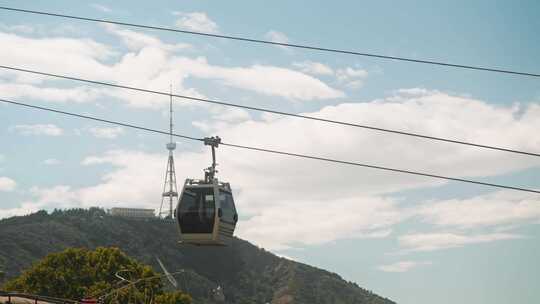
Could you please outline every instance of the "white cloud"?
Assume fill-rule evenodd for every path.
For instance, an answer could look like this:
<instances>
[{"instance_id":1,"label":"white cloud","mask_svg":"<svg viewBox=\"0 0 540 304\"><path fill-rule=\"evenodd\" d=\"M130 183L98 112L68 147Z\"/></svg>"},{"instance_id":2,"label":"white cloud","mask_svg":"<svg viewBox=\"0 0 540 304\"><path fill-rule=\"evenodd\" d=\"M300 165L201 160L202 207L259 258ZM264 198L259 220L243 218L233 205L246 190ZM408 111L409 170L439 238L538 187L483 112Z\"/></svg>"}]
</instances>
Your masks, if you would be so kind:
<instances>
[{"instance_id":1,"label":"white cloud","mask_svg":"<svg viewBox=\"0 0 540 304\"><path fill-rule=\"evenodd\" d=\"M24 207L5 209L0 209L0 219L5 218L7 218L15 216L20 216L27 215L34 212L38 211L31 208L28 208L28 206L22 206Z\"/></svg>"},{"instance_id":2,"label":"white cloud","mask_svg":"<svg viewBox=\"0 0 540 304\"><path fill-rule=\"evenodd\" d=\"M433 251L437 250L461 247L470 244L486 243L504 240L511 240L524 238L522 235L505 233L495 233L485 234L469 235L449 233L420 233L416 234L409 234L401 236L398 239L400 245L404 250L404 252L419 251Z\"/></svg>"},{"instance_id":3,"label":"white cloud","mask_svg":"<svg viewBox=\"0 0 540 304\"><path fill-rule=\"evenodd\" d=\"M87 130L95 137L98 138L110 139L113 139L124 133L124 129L121 127L92 127Z\"/></svg>"},{"instance_id":4,"label":"white cloud","mask_svg":"<svg viewBox=\"0 0 540 304\"><path fill-rule=\"evenodd\" d=\"M364 79L368 77L368 71L361 69L356 69L349 67L341 69L338 69L335 74L338 81L348 87L352 89L356 89L360 88L363 84Z\"/></svg>"},{"instance_id":5,"label":"white cloud","mask_svg":"<svg viewBox=\"0 0 540 304\"><path fill-rule=\"evenodd\" d=\"M70 186L60 185L49 188L42 188L34 187L29 190L30 194L36 198L34 200L24 201L18 207L7 209L0 209L0 218L26 215L43 209L64 208L74 207L78 206L77 199Z\"/></svg>"},{"instance_id":6,"label":"white cloud","mask_svg":"<svg viewBox=\"0 0 540 304\"><path fill-rule=\"evenodd\" d=\"M119 27L119 26L108 24L103 25L107 32L116 36L120 38L125 45L132 51L139 51L146 47L152 47L172 52L189 49L193 48L190 44L184 43L168 44L153 36L139 32Z\"/></svg>"},{"instance_id":7,"label":"white cloud","mask_svg":"<svg viewBox=\"0 0 540 304\"><path fill-rule=\"evenodd\" d=\"M415 251L431 251L465 246L466 245L525 238L521 235L510 232L526 224L536 224L540 222L540 202L537 195L507 190L475 196L470 198L433 201L428 201L418 207L408 209L409 214L424 222L441 229L447 229L451 228L453 232L439 232L413 233L401 236L397 239L402 249L398 252L405 253Z\"/></svg>"},{"instance_id":8,"label":"white cloud","mask_svg":"<svg viewBox=\"0 0 540 304\"><path fill-rule=\"evenodd\" d=\"M380 270L384 272L402 273L408 271L419 266L431 265L433 263L429 261L418 262L416 261L401 261L392 264L384 265L377 267Z\"/></svg>"},{"instance_id":9,"label":"white cloud","mask_svg":"<svg viewBox=\"0 0 540 304\"><path fill-rule=\"evenodd\" d=\"M251 120L251 116L248 111L238 108L229 108L219 107L210 107L209 110L212 115L209 120L199 121L193 121L192 125L206 133L211 133L218 132L220 128L226 128L232 123L239 123Z\"/></svg>"},{"instance_id":10,"label":"white cloud","mask_svg":"<svg viewBox=\"0 0 540 304\"><path fill-rule=\"evenodd\" d=\"M23 34L27 35L46 36L53 36L72 35L81 33L78 27L68 24L60 24L53 27L49 25L39 24L34 23L30 24L21 24L9 25L0 23L0 31L6 32Z\"/></svg>"},{"instance_id":11,"label":"white cloud","mask_svg":"<svg viewBox=\"0 0 540 304\"><path fill-rule=\"evenodd\" d=\"M32 26L25 24L11 25L1 24L0 22L0 30L1 30L9 32L17 32L25 34L31 34L35 32L35 28Z\"/></svg>"},{"instance_id":12,"label":"white cloud","mask_svg":"<svg viewBox=\"0 0 540 304\"><path fill-rule=\"evenodd\" d=\"M322 63L311 61L304 61L302 62L294 62L293 65L294 67L298 68L303 72L308 74L317 75L334 75L334 72L332 68Z\"/></svg>"},{"instance_id":13,"label":"white cloud","mask_svg":"<svg viewBox=\"0 0 540 304\"><path fill-rule=\"evenodd\" d=\"M78 68L85 68L84 71L90 68L96 67L97 60L104 60L110 58L115 54L111 48L105 45L89 39L61 38L29 38L13 34L5 33L0 32L0 39L4 46L0 50L1 56L15 60L10 64L20 66L34 66L42 64L50 68L49 71L58 71L62 68L52 62L70 62L70 64L76 64ZM36 48L42 52L35 52ZM63 61L58 60L63 58ZM99 73L100 71L94 71Z\"/></svg>"},{"instance_id":14,"label":"white cloud","mask_svg":"<svg viewBox=\"0 0 540 304\"><path fill-rule=\"evenodd\" d=\"M65 208L81 207L86 208L97 205L104 208L128 206L140 207L157 208L156 203L161 195L160 187L155 188L155 182L162 176L163 162L166 161L166 156L146 154L137 152L121 151L110 151L101 157L89 157L83 161L83 165L110 164L119 169L103 176L103 183L94 186L75 188L65 185L59 185L46 188L36 187L32 188L30 192L34 199L23 202L19 207L10 209L0 209L0 217L28 214L42 209Z\"/></svg>"},{"instance_id":15,"label":"white cloud","mask_svg":"<svg viewBox=\"0 0 540 304\"><path fill-rule=\"evenodd\" d=\"M43 164L48 165L57 165L61 163L61 161L57 159L51 158L49 159L47 159L43 161Z\"/></svg>"},{"instance_id":16,"label":"white cloud","mask_svg":"<svg viewBox=\"0 0 540 304\"><path fill-rule=\"evenodd\" d=\"M249 112L243 109L237 108L229 108L219 107L217 108L213 108L212 110L215 118L229 123L247 121L251 119Z\"/></svg>"},{"instance_id":17,"label":"white cloud","mask_svg":"<svg viewBox=\"0 0 540 304\"><path fill-rule=\"evenodd\" d=\"M96 100L100 95L101 97L103 91L99 89L83 87L65 88L42 87L28 84L8 83L0 83L0 90L3 93L3 97L11 99L14 98L27 98L36 99L41 101L60 102L69 102L82 103Z\"/></svg>"},{"instance_id":18,"label":"white cloud","mask_svg":"<svg viewBox=\"0 0 540 304\"><path fill-rule=\"evenodd\" d=\"M327 76L334 75L338 83L350 89L358 89L363 86L363 84L369 73L363 69L358 69L350 67L340 68L334 71L331 67L322 63L311 61L305 61L301 62L297 62L293 63L293 66L299 69L303 72L308 74L317 75ZM403 90L400 90L396 93L401 94L408 94L407 89Z\"/></svg>"},{"instance_id":19,"label":"white cloud","mask_svg":"<svg viewBox=\"0 0 540 304\"><path fill-rule=\"evenodd\" d=\"M184 87L183 82L188 77L189 73L188 67L179 66L174 64L173 59L168 51L160 48L148 46L143 48L139 51L135 53L128 53L122 57L121 61L114 65L112 72L113 81L132 86L151 90L168 91L170 83L175 83L174 93L199 98L204 98L206 97L194 89ZM165 96L158 96L154 94L138 92L129 90L115 89L107 93L127 103L130 107L159 109L168 106L169 98ZM181 100L183 101L175 104L182 106L196 105L200 106L203 104L192 101Z\"/></svg>"},{"instance_id":20,"label":"white cloud","mask_svg":"<svg viewBox=\"0 0 540 304\"><path fill-rule=\"evenodd\" d=\"M286 34L283 33L278 31L273 30L269 30L265 35L265 38L268 39L273 42L278 43L288 43L289 41L289 39Z\"/></svg>"},{"instance_id":21,"label":"white cloud","mask_svg":"<svg viewBox=\"0 0 540 304\"><path fill-rule=\"evenodd\" d=\"M158 208L157 203L160 197L163 172L167 159L166 154L150 154L138 152L121 150L107 152L105 155L89 157L83 161L83 165L109 164L115 167L116 169L102 177L103 182L94 186L78 189L75 192L81 206L90 206L98 204L105 207L111 207L120 204L123 206L136 206L154 208ZM177 172L182 172L182 166L177 165ZM182 182L182 176L177 176L180 185Z\"/></svg>"},{"instance_id":22,"label":"white cloud","mask_svg":"<svg viewBox=\"0 0 540 304\"><path fill-rule=\"evenodd\" d=\"M169 44L149 35L113 26L104 26L106 31L120 38L127 47L129 52L122 54L108 46L89 39L57 38L30 38L0 32L0 44L8 46L0 49L0 56L15 65L62 74L154 90L166 91L170 83L175 83L175 93L201 98L206 97L195 89L185 87L184 82L188 77L218 80L221 85L250 91L266 95L282 97L291 100L311 100L343 97L344 93L309 75L290 69L274 66L256 65L245 67L227 67L209 64L204 57L194 59L178 55L174 52L191 47L186 44ZM107 96L117 98L133 107L160 108L167 106L167 98L151 94L118 89L83 87L56 87L57 80L44 77L29 77L23 73L0 71L0 77L4 78L0 88L9 98L26 97L49 101L91 102ZM205 105L194 101L182 101L181 105ZM33 53L32 49L41 49Z\"/></svg>"},{"instance_id":23,"label":"white cloud","mask_svg":"<svg viewBox=\"0 0 540 304\"><path fill-rule=\"evenodd\" d=\"M298 72L283 68L268 66L255 65L249 68L237 68L226 71L227 74L222 74L226 84L244 89L249 88L260 93L268 95L275 95L291 99L307 100L337 98L345 97L345 93L330 87L323 82L317 79Z\"/></svg>"},{"instance_id":24,"label":"white cloud","mask_svg":"<svg viewBox=\"0 0 540 304\"><path fill-rule=\"evenodd\" d=\"M201 97L195 90L185 89L181 86L181 80L186 77L180 71L167 63L171 55L170 51L179 49L181 45L168 45L150 36L108 26L106 30L121 38L128 48L134 48L135 52L128 52L117 61L110 64L103 63L115 58L117 54L112 48L88 39L58 38L29 38L0 32L0 44L5 45L0 51L0 56L13 65L60 74L64 74L101 81L112 82L118 82L129 85L152 89L161 88L167 88L173 79L178 79L179 86L175 88L177 93ZM140 107L159 107L166 105L165 98L161 99L152 94L141 94L118 89L78 87L73 88L65 87L58 88L54 87L59 81L53 78L39 77L24 77L24 73L7 72L2 69L0 76L5 79L0 86L3 92L10 98L21 97L29 97L47 101L59 101L82 102L94 101L103 96L113 96L133 106ZM33 52L37 48L41 52ZM69 65L64 64L69 61Z\"/></svg>"},{"instance_id":25,"label":"white cloud","mask_svg":"<svg viewBox=\"0 0 540 304\"><path fill-rule=\"evenodd\" d=\"M7 177L1 177L0 175L0 192L7 192L12 191L14 190L16 186L16 182L12 179Z\"/></svg>"},{"instance_id":26,"label":"white cloud","mask_svg":"<svg viewBox=\"0 0 540 304\"><path fill-rule=\"evenodd\" d=\"M272 41L270 42L286 44L290 43L289 39L286 34L283 33L278 31L273 30L269 30L265 35L265 39ZM283 50L288 52L292 52L292 48L285 46L281 45L277 45L277 47Z\"/></svg>"},{"instance_id":27,"label":"white cloud","mask_svg":"<svg viewBox=\"0 0 540 304\"><path fill-rule=\"evenodd\" d=\"M309 100L335 98L345 97L344 93L338 90L332 88L323 82L315 78L297 71L279 67L260 65L254 65L250 67L242 67L228 68L209 65L203 57L195 60L184 58L179 58L173 62L178 66L183 66L191 75L201 78L217 79L221 80L224 85L257 92L265 95L278 96L293 100Z\"/></svg>"},{"instance_id":28,"label":"white cloud","mask_svg":"<svg viewBox=\"0 0 540 304\"><path fill-rule=\"evenodd\" d=\"M276 250L288 249L299 244L307 245L322 244L338 239L355 238L380 238L387 237L391 232L389 227L401 221L403 216L399 212L395 203L390 200L373 197L357 197L347 199L321 200L317 201L313 200L305 201L283 199L263 208L259 214L239 223L238 235L246 239L261 242L266 247Z\"/></svg>"},{"instance_id":29,"label":"white cloud","mask_svg":"<svg viewBox=\"0 0 540 304\"><path fill-rule=\"evenodd\" d=\"M104 5L96 3L92 3L94 4L90 4L91 7L99 11L106 13L111 13L112 11L112 9Z\"/></svg>"},{"instance_id":30,"label":"white cloud","mask_svg":"<svg viewBox=\"0 0 540 304\"><path fill-rule=\"evenodd\" d=\"M60 185L49 188L43 188L35 187L31 189L31 192L34 196L39 197L34 206L41 208L45 206L50 203L54 203L58 208L62 208L69 205L77 199L76 194L72 190L71 186Z\"/></svg>"},{"instance_id":31,"label":"white cloud","mask_svg":"<svg viewBox=\"0 0 540 304\"><path fill-rule=\"evenodd\" d=\"M173 14L180 17L175 23L177 27L185 30L216 34L219 33L218 26L214 21L209 18L205 12L192 12L188 13L184 12L174 12Z\"/></svg>"},{"instance_id":32,"label":"white cloud","mask_svg":"<svg viewBox=\"0 0 540 304\"><path fill-rule=\"evenodd\" d=\"M101 80L106 73L107 68L100 64L99 61L108 59L115 54L109 47L88 39L60 38L30 38L8 33L0 32L0 42L3 46L0 50L0 57L4 58L10 65L47 71L52 73L67 74L75 70L82 74L76 76L90 77ZM28 97L48 101L68 101L82 102L92 100L100 96L100 89L81 87L68 88L64 87L58 88L39 84L59 82L43 76L30 76L24 73L2 70L0 74L2 81L0 88L5 96L10 98L19 97ZM69 65L64 64L69 61Z\"/></svg>"},{"instance_id":33,"label":"white cloud","mask_svg":"<svg viewBox=\"0 0 540 304\"><path fill-rule=\"evenodd\" d=\"M10 130L18 133L22 135L38 135L55 136L59 136L63 134L63 131L64 130L53 124L41 124L25 125L21 124L10 127Z\"/></svg>"},{"instance_id":34,"label":"white cloud","mask_svg":"<svg viewBox=\"0 0 540 304\"><path fill-rule=\"evenodd\" d=\"M429 202L418 210L418 214L424 222L439 226L448 226L466 229L504 225L512 225L519 223L535 222L540 220L540 200L537 195L522 193L514 191L502 191L465 199L456 199L434 202Z\"/></svg>"},{"instance_id":35,"label":"white cloud","mask_svg":"<svg viewBox=\"0 0 540 304\"><path fill-rule=\"evenodd\" d=\"M395 92L400 95L405 96L418 97L423 96L430 95L434 93L434 91L431 91L424 88L410 88L406 89L400 89Z\"/></svg>"},{"instance_id":36,"label":"white cloud","mask_svg":"<svg viewBox=\"0 0 540 304\"><path fill-rule=\"evenodd\" d=\"M337 71L338 77L349 78L363 78L367 77L368 73L366 70L359 69L355 69L350 67L346 67L348 68L340 69Z\"/></svg>"}]
</instances>

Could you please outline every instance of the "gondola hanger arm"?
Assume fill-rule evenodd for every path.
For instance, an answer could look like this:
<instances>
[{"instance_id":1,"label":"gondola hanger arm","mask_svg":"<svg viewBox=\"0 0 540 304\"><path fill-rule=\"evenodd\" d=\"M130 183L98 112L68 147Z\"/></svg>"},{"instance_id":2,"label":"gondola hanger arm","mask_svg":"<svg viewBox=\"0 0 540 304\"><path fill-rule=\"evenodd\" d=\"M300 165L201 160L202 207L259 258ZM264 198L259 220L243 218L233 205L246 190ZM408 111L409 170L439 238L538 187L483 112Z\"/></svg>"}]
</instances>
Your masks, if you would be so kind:
<instances>
[{"instance_id":1,"label":"gondola hanger arm","mask_svg":"<svg viewBox=\"0 0 540 304\"><path fill-rule=\"evenodd\" d=\"M215 174L219 171L216 170L217 163L216 162L216 157L215 148L217 148L221 142L221 138L219 136L215 136L213 137L207 137L203 138L203 141L205 145L207 145L211 146L212 156L212 165L208 168L205 171L205 181L208 182L213 182Z\"/></svg>"},{"instance_id":2,"label":"gondola hanger arm","mask_svg":"<svg viewBox=\"0 0 540 304\"><path fill-rule=\"evenodd\" d=\"M207 145L214 147L212 148L217 148L221 142L221 138L218 136L214 136L212 137L207 137L203 138L204 144Z\"/></svg>"}]
</instances>

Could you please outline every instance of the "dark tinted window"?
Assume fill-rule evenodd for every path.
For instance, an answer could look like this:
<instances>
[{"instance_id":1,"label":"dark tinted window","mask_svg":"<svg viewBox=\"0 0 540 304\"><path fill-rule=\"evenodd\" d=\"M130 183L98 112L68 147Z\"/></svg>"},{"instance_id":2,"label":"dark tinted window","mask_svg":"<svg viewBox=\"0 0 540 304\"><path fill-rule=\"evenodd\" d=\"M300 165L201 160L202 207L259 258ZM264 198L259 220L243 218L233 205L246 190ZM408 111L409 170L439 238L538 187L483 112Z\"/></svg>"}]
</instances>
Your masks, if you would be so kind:
<instances>
[{"instance_id":1,"label":"dark tinted window","mask_svg":"<svg viewBox=\"0 0 540 304\"><path fill-rule=\"evenodd\" d=\"M222 211L222 215L221 219L227 222L234 223L234 216L236 213L236 211L232 194L226 191L220 190L220 207Z\"/></svg>"},{"instance_id":2,"label":"dark tinted window","mask_svg":"<svg viewBox=\"0 0 540 304\"><path fill-rule=\"evenodd\" d=\"M183 192L179 206L178 219L182 233L212 233L214 225L215 207L213 188L187 188Z\"/></svg>"}]
</instances>

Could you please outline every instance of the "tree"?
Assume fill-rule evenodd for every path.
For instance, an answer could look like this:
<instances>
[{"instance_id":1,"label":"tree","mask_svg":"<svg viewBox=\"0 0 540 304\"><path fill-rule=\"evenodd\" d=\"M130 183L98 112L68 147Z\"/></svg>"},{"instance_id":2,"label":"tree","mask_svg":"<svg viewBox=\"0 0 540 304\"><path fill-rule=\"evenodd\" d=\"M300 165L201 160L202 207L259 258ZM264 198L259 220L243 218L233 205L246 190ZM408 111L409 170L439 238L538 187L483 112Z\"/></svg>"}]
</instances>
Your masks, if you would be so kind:
<instances>
[{"instance_id":1,"label":"tree","mask_svg":"<svg viewBox=\"0 0 540 304\"><path fill-rule=\"evenodd\" d=\"M100 247L94 250L71 248L61 252L50 254L25 271L18 277L4 284L7 291L16 291L68 299L81 299L85 297L105 296L105 303L148 303L152 297L156 299L155 303L164 304L180 303L185 304L191 303L191 297L181 292L170 294L163 293L163 284L159 276L151 267L138 262L125 254L117 248L108 248ZM114 275L120 271L124 277L134 284L122 281ZM162 300L157 302L158 297Z\"/></svg>"}]
</instances>

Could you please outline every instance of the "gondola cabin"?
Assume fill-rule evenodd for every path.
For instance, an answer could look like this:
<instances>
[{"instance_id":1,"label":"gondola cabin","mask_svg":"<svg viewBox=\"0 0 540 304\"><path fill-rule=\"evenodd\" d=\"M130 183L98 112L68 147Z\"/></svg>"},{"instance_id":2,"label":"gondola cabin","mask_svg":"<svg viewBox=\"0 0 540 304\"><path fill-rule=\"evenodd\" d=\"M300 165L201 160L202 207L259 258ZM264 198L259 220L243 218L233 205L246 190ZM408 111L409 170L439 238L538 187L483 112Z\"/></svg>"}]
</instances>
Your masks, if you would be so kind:
<instances>
[{"instance_id":1,"label":"gondola cabin","mask_svg":"<svg viewBox=\"0 0 540 304\"><path fill-rule=\"evenodd\" d=\"M179 230L181 243L200 245L227 245L231 242L238 217L229 183L220 183L217 178L206 179L206 181L189 179L186 180L176 208L176 217Z\"/></svg>"}]
</instances>

